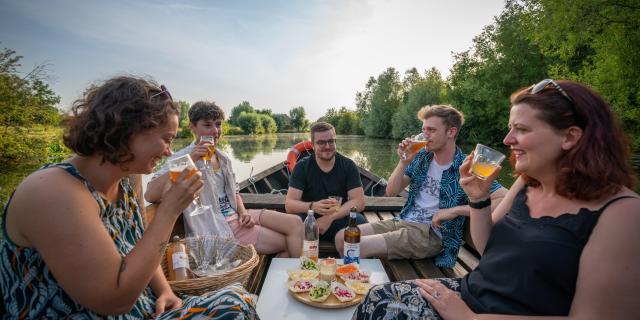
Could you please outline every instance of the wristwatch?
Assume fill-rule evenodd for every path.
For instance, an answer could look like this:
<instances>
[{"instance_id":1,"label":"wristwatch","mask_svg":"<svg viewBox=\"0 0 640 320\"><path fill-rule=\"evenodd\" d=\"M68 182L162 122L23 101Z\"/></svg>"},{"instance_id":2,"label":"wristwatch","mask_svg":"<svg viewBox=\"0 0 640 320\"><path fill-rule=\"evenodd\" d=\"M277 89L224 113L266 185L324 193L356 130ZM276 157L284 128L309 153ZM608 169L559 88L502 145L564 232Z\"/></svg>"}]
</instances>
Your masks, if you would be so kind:
<instances>
[{"instance_id":1,"label":"wristwatch","mask_svg":"<svg viewBox=\"0 0 640 320\"><path fill-rule=\"evenodd\" d=\"M470 200L468 204L470 208L477 209L482 209L486 207L491 205L491 199L490 197L486 199L481 201L476 202L472 202Z\"/></svg>"}]
</instances>

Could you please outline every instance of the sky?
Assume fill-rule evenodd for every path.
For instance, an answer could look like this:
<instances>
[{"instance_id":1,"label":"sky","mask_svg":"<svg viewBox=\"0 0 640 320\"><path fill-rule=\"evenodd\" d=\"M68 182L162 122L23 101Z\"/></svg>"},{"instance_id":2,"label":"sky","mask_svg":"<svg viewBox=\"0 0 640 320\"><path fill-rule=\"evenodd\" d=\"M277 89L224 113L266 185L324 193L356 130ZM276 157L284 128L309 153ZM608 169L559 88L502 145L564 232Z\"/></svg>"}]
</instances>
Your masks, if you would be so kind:
<instances>
[{"instance_id":1,"label":"sky","mask_svg":"<svg viewBox=\"0 0 640 320\"><path fill-rule=\"evenodd\" d=\"M88 86L117 75L128 74L150 77L167 87L175 99L193 102L200 100L214 101L229 114L232 108L245 100L258 109L270 108L274 113L288 113L293 107L304 106L308 119L313 121L320 117L330 108L346 107L354 110L356 92L363 91L370 76L376 77L391 66L402 73L415 66L423 75L425 70L436 67L446 78L453 63L452 53L468 50L474 37L499 14L504 5L504 0L411 0L381 1L331 0L277 1L150 1L0 0L0 48L11 48L23 57L21 71L28 72L36 65L44 63L48 65L49 84L61 98L60 108L67 110Z\"/></svg>"}]
</instances>

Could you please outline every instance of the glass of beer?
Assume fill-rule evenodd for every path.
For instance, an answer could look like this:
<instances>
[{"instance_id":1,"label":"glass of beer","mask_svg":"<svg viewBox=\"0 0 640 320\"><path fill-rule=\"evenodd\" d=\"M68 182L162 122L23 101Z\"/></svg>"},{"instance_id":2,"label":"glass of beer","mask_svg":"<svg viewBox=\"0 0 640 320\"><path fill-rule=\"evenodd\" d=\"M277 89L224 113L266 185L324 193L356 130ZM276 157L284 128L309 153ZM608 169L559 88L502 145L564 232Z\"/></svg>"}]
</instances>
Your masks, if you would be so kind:
<instances>
[{"instance_id":1,"label":"glass of beer","mask_svg":"<svg viewBox=\"0 0 640 320\"><path fill-rule=\"evenodd\" d=\"M206 168L210 168L210 161L213 157L215 153L215 140L214 136L201 136L200 138L200 142L204 142L203 141L207 143L208 150L206 154L203 157L204 164Z\"/></svg>"},{"instance_id":2,"label":"glass of beer","mask_svg":"<svg viewBox=\"0 0 640 320\"><path fill-rule=\"evenodd\" d=\"M335 205L332 208L332 209L334 212L334 213L338 211L340 208L342 204L342 197L340 196L329 196L329 199L332 199L336 201Z\"/></svg>"},{"instance_id":3,"label":"glass of beer","mask_svg":"<svg viewBox=\"0 0 640 320\"><path fill-rule=\"evenodd\" d=\"M496 150L481 144L477 144L472 162L471 173L475 176L480 179L485 180L495 171L500 164L505 158L505 155Z\"/></svg>"},{"instance_id":4,"label":"glass of beer","mask_svg":"<svg viewBox=\"0 0 640 320\"><path fill-rule=\"evenodd\" d=\"M187 178L191 177L197 172L197 168L189 155L185 153L185 155L171 159L167 160L169 167L169 176L171 181L175 183L177 179L184 170L188 170ZM209 206L203 206L201 203L198 195L196 195L193 203L196 209L190 213L191 216L195 216L203 213L211 207Z\"/></svg>"},{"instance_id":5,"label":"glass of beer","mask_svg":"<svg viewBox=\"0 0 640 320\"><path fill-rule=\"evenodd\" d=\"M428 141L425 136L423 132L412 137L412 142L409 147L409 150L413 153L417 153L421 149L426 147L429 141ZM405 160L407 159L407 153L405 150L402 155L402 159Z\"/></svg>"}]
</instances>

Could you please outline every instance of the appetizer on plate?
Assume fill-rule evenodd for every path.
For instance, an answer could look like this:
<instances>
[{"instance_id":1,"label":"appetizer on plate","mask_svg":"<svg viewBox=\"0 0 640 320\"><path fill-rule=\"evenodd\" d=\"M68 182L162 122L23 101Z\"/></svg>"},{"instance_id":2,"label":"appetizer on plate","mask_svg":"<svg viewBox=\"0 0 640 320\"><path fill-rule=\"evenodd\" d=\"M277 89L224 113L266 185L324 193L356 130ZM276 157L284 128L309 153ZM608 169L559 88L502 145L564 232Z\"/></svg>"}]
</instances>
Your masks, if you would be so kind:
<instances>
[{"instance_id":1,"label":"appetizer on plate","mask_svg":"<svg viewBox=\"0 0 640 320\"><path fill-rule=\"evenodd\" d=\"M296 293L302 292L306 292L310 291L313 287L314 285L312 281L310 280L290 280L288 284L289 290Z\"/></svg>"},{"instance_id":2,"label":"appetizer on plate","mask_svg":"<svg viewBox=\"0 0 640 320\"><path fill-rule=\"evenodd\" d=\"M343 265L336 268L336 275L340 276L344 275L358 271L358 265L355 263L351 263L349 264Z\"/></svg>"},{"instance_id":3,"label":"appetizer on plate","mask_svg":"<svg viewBox=\"0 0 640 320\"><path fill-rule=\"evenodd\" d=\"M310 259L307 257L302 256L301 258L300 256L300 264L301 262L300 268L306 270L319 270L318 264L314 260Z\"/></svg>"},{"instance_id":4,"label":"appetizer on plate","mask_svg":"<svg viewBox=\"0 0 640 320\"><path fill-rule=\"evenodd\" d=\"M319 271L315 270L307 270L291 269L287 271L290 280L310 280L315 279L319 276Z\"/></svg>"},{"instance_id":5,"label":"appetizer on plate","mask_svg":"<svg viewBox=\"0 0 640 320\"><path fill-rule=\"evenodd\" d=\"M309 292L309 299L315 302L323 302L329 297L330 293L329 286L327 282L325 281L317 281L314 285L314 286Z\"/></svg>"},{"instance_id":6,"label":"appetizer on plate","mask_svg":"<svg viewBox=\"0 0 640 320\"><path fill-rule=\"evenodd\" d=\"M346 286L354 291L358 294L362 295L366 295L370 289L373 285L373 284L367 282L363 282L354 280L346 280L345 283Z\"/></svg>"},{"instance_id":7,"label":"appetizer on plate","mask_svg":"<svg viewBox=\"0 0 640 320\"><path fill-rule=\"evenodd\" d=\"M369 280L369 275L367 272L363 271L357 271L343 275L339 276L346 282L348 280L352 280L364 282L368 282Z\"/></svg>"},{"instance_id":8,"label":"appetizer on plate","mask_svg":"<svg viewBox=\"0 0 640 320\"><path fill-rule=\"evenodd\" d=\"M342 302L347 302L352 300L356 297L356 293L352 290L343 284L335 281L331 283L331 291L334 296L339 300Z\"/></svg>"}]
</instances>

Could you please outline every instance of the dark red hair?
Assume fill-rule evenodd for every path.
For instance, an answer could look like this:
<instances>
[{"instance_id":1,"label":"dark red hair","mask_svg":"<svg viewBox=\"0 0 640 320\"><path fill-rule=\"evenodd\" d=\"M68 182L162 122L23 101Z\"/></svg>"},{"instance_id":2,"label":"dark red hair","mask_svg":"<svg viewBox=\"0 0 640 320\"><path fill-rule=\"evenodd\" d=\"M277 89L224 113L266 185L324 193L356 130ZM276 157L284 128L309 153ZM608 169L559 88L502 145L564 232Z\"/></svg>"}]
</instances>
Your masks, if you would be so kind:
<instances>
[{"instance_id":1,"label":"dark red hair","mask_svg":"<svg viewBox=\"0 0 640 320\"><path fill-rule=\"evenodd\" d=\"M557 130L563 130L575 125L583 130L582 136L575 146L560 156L556 164L558 173L556 187L556 193L569 199L588 200L600 199L617 193L625 186L631 189L635 187L636 179L629 162L631 149L627 139L610 107L601 96L586 86L570 81L555 81L571 97L571 101L551 85L536 94L531 93L531 88L524 88L512 94L510 99L511 105L525 103L538 112L536 116ZM528 185L535 186L539 185L538 181L522 173L522 175ZM513 167L515 160L510 158Z\"/></svg>"}]
</instances>

